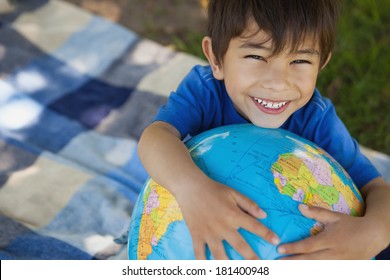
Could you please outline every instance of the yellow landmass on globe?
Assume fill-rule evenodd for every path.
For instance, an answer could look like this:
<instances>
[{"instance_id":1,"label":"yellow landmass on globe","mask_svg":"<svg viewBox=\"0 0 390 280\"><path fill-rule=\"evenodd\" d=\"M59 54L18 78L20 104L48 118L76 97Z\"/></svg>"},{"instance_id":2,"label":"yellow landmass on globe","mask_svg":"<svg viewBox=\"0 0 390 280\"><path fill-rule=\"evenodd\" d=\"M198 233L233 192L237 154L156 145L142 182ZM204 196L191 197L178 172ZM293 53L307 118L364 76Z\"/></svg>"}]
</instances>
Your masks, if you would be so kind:
<instances>
[{"instance_id":1,"label":"yellow landmass on globe","mask_svg":"<svg viewBox=\"0 0 390 280\"><path fill-rule=\"evenodd\" d=\"M143 203L145 205L140 224L138 247L138 260L146 260L153 250L152 246L157 245L162 236L165 234L168 227L172 222L183 220L182 213L176 200L170 192L152 180L150 180L147 184L143 197Z\"/></svg>"},{"instance_id":2,"label":"yellow landmass on globe","mask_svg":"<svg viewBox=\"0 0 390 280\"><path fill-rule=\"evenodd\" d=\"M274 175L274 182L280 192L290 196L295 200L311 206L315 206L355 216L360 216L363 212L363 204L356 195L352 189L357 187L353 186L345 185L341 179L336 173L333 167L321 157L317 157L313 155L313 150L311 147L311 153L297 154L291 153L280 155L277 161L272 166L272 171ZM319 151L315 154L324 154Z\"/></svg>"}]
</instances>

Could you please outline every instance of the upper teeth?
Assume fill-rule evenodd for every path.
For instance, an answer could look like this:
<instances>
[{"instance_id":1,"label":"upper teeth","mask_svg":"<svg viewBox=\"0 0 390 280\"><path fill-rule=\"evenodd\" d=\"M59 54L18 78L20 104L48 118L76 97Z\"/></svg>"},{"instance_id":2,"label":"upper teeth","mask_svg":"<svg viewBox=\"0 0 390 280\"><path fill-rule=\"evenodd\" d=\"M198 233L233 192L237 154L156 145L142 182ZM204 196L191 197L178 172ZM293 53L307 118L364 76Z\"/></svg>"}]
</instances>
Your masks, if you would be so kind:
<instances>
[{"instance_id":1,"label":"upper teeth","mask_svg":"<svg viewBox=\"0 0 390 280\"><path fill-rule=\"evenodd\" d=\"M287 103L286 101L282 102L273 102L265 101L261 99L253 97L255 98L253 99L263 106L267 108L277 109L282 107L283 106Z\"/></svg>"}]
</instances>

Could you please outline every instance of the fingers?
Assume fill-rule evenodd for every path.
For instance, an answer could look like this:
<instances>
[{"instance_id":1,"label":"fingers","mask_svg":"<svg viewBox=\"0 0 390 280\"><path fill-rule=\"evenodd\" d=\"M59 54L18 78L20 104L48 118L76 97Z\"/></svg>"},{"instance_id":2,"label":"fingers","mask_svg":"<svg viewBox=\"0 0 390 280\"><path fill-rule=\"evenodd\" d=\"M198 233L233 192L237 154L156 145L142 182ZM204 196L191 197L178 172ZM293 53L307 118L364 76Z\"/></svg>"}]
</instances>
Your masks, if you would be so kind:
<instances>
[{"instance_id":1,"label":"fingers","mask_svg":"<svg viewBox=\"0 0 390 280\"><path fill-rule=\"evenodd\" d=\"M244 238L237 232L230 237L227 241L231 246L233 248L245 259L252 260L258 260L259 258L252 248L248 244ZM209 241L208 246L215 260L228 260L229 258L227 255L226 249L223 241L217 242L214 240L210 242ZM196 259L201 260L206 260L206 244L202 242L194 242L194 250Z\"/></svg>"},{"instance_id":2,"label":"fingers","mask_svg":"<svg viewBox=\"0 0 390 280\"><path fill-rule=\"evenodd\" d=\"M256 203L245 196L242 195L238 193L235 193L235 199L237 203L238 206L244 211L256 218L262 219L266 218L267 215Z\"/></svg>"},{"instance_id":3,"label":"fingers","mask_svg":"<svg viewBox=\"0 0 390 280\"><path fill-rule=\"evenodd\" d=\"M206 244L203 242L199 240L193 238L193 245L195 257L198 260L206 260L206 254L205 252L206 248Z\"/></svg>"},{"instance_id":4,"label":"fingers","mask_svg":"<svg viewBox=\"0 0 390 280\"><path fill-rule=\"evenodd\" d=\"M320 260L331 259L327 257L326 258L328 250L323 250L323 251L312 253L307 254L293 255L281 258L279 259L282 260Z\"/></svg>"},{"instance_id":5,"label":"fingers","mask_svg":"<svg viewBox=\"0 0 390 280\"><path fill-rule=\"evenodd\" d=\"M238 230L238 228L244 229L262 237L265 240L275 245L280 243L279 239L275 234L256 219L243 212L236 220L240 221L240 227L233 228L230 231L226 231L224 235L219 234L214 236L208 235L209 237L202 235L192 236L193 239L194 249L196 259L202 260L206 259L206 243L209 248L211 253L215 259L222 260L229 259L223 244L224 240L239 254L245 259L254 260L259 258L259 257L243 237Z\"/></svg>"},{"instance_id":6,"label":"fingers","mask_svg":"<svg viewBox=\"0 0 390 280\"><path fill-rule=\"evenodd\" d=\"M227 260L229 259L226 253L225 249L223 245L223 242L219 242L213 241L214 242L209 242L208 246L211 253L216 260ZM206 254L206 244L203 242L196 241L198 242L194 242L194 248L195 258L198 260L205 260L207 259Z\"/></svg>"},{"instance_id":7,"label":"fingers","mask_svg":"<svg viewBox=\"0 0 390 280\"><path fill-rule=\"evenodd\" d=\"M278 237L257 219L266 218L266 213L259 208L255 202L234 190L217 184L215 189L210 189L214 192L207 197L209 201L199 201L207 206L205 207L196 207L196 215L192 208L190 212L183 213L186 219L193 240L195 256L198 259L206 259L207 255L206 246L207 245L215 259L228 259L224 244L224 240L231 245L236 252L246 259L257 259L259 258L247 242L237 230L241 228L251 232L269 242L276 245L280 242ZM206 209L208 205L212 205L220 211L199 211L199 209Z\"/></svg>"},{"instance_id":8,"label":"fingers","mask_svg":"<svg viewBox=\"0 0 390 280\"><path fill-rule=\"evenodd\" d=\"M320 252L323 252L327 250L326 235L323 234L309 237L300 241L285 244L278 246L278 252L283 255L292 255L282 259L307 259L311 257L314 259L322 256ZM317 207L311 207L303 204L299 205L299 209L303 215L309 218L313 219L317 221L318 225L322 226L330 223L338 219L338 214L330 211L326 209Z\"/></svg>"},{"instance_id":9,"label":"fingers","mask_svg":"<svg viewBox=\"0 0 390 280\"><path fill-rule=\"evenodd\" d=\"M225 248L222 241L220 242L213 241L208 244L210 250L215 260L229 260L228 256L227 256Z\"/></svg>"},{"instance_id":10,"label":"fingers","mask_svg":"<svg viewBox=\"0 0 390 280\"><path fill-rule=\"evenodd\" d=\"M255 234L256 235L261 237L266 241L274 245L279 245L280 241L279 237L272 231L261 223L252 217L248 216L243 216L242 219L241 228L245 229Z\"/></svg>"},{"instance_id":11,"label":"fingers","mask_svg":"<svg viewBox=\"0 0 390 280\"><path fill-rule=\"evenodd\" d=\"M333 212L324 208L316 207L311 207L304 204L299 204L299 209L303 215L307 217L315 220L322 223L322 224L326 224L334 222L338 220L340 214L336 212Z\"/></svg>"},{"instance_id":12,"label":"fingers","mask_svg":"<svg viewBox=\"0 0 390 280\"><path fill-rule=\"evenodd\" d=\"M239 194L233 193L234 198L239 208L233 209L229 209L224 212L226 217L225 222L217 226L218 230L215 229L216 224L210 225L209 229L213 229L209 238L194 240L195 255L197 259L206 259L206 244L207 244L214 259L229 259L223 244L225 239L244 259L259 259L259 257L237 230L240 228L245 229L262 238L272 244L277 245L281 242L277 235L257 220L256 218L267 216L254 202ZM334 248L330 248L329 235L326 230L321 233L296 242L284 244L279 246L278 251L281 255L287 255L281 259L292 259L296 260L303 259L328 259L334 257L333 255L341 252L335 252ZM309 207L305 205L300 205L299 208L302 214L307 217L315 220L327 227L333 223L342 221L343 214L333 212L326 209L315 207ZM240 209L243 211L236 211Z\"/></svg>"},{"instance_id":13,"label":"fingers","mask_svg":"<svg viewBox=\"0 0 390 280\"><path fill-rule=\"evenodd\" d=\"M232 247L236 249L236 250L244 259L251 260L257 260L260 258L259 257L249 245L245 239L243 238L239 232L236 232L228 242Z\"/></svg>"},{"instance_id":14,"label":"fingers","mask_svg":"<svg viewBox=\"0 0 390 280\"><path fill-rule=\"evenodd\" d=\"M236 220L239 221L239 226L236 228L242 228L247 230L261 237L268 242L277 245L280 243L278 236L265 226L256 219L255 218L261 219L266 218L267 214L261 209L259 207L255 202L245 196L238 193L234 193L237 204L244 212L240 213Z\"/></svg>"},{"instance_id":15,"label":"fingers","mask_svg":"<svg viewBox=\"0 0 390 280\"><path fill-rule=\"evenodd\" d=\"M278 249L278 252L283 255L285 254L289 255L294 254L306 254L323 250L327 248L326 244L325 243L321 241L323 240L320 236L316 235L318 236L312 236L307 238L300 241L295 242L281 245Z\"/></svg>"}]
</instances>

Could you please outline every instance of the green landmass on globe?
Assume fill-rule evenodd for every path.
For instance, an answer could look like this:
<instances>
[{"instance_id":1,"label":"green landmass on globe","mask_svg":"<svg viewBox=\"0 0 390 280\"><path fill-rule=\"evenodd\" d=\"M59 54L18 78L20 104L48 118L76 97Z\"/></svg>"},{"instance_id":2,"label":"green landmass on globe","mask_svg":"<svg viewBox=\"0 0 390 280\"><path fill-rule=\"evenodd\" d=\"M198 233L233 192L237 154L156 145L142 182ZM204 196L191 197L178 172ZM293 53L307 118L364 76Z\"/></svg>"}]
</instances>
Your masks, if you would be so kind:
<instances>
[{"instance_id":1,"label":"green landmass on globe","mask_svg":"<svg viewBox=\"0 0 390 280\"><path fill-rule=\"evenodd\" d=\"M296 241L322 231L322 226L314 220L305 217L298 211L298 205L302 203L312 206L316 206L354 216L362 216L364 204L360 193L348 175L338 163L324 151L312 143L287 131L280 129L265 129L248 124L222 127L207 131L191 139L186 144L195 163L211 178L233 188L252 199L267 212L267 219L260 220L281 238L282 243ZM191 237L178 204L173 196L168 190L149 179L141 192L132 214L129 230L128 254L130 259L195 259ZM239 231L261 259L276 259L280 257L275 246L247 231L240 229ZM224 245L230 259L242 259L242 257L228 244ZM209 254L208 259L214 258Z\"/></svg>"}]
</instances>

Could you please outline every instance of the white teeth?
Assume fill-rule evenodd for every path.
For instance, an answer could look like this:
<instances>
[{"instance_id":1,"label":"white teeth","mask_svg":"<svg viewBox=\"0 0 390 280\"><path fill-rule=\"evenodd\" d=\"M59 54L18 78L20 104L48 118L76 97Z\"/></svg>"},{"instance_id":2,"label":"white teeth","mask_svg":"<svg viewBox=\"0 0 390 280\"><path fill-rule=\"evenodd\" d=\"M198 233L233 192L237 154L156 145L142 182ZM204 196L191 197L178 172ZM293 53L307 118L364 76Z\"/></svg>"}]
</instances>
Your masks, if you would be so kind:
<instances>
[{"instance_id":1,"label":"white teeth","mask_svg":"<svg viewBox=\"0 0 390 280\"><path fill-rule=\"evenodd\" d=\"M286 101L282 102L268 102L261 99L257 98L254 97L254 98L258 103L266 108L277 109L278 109L282 107L287 103Z\"/></svg>"}]
</instances>

